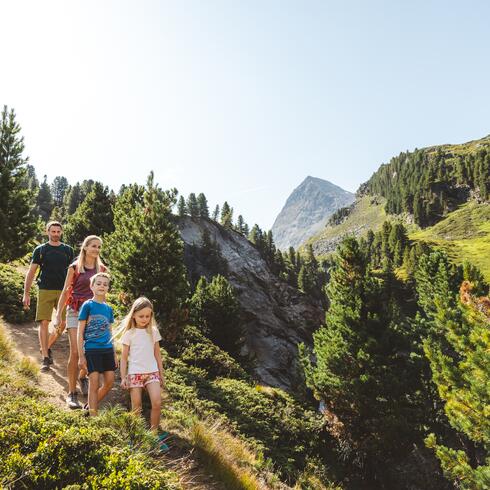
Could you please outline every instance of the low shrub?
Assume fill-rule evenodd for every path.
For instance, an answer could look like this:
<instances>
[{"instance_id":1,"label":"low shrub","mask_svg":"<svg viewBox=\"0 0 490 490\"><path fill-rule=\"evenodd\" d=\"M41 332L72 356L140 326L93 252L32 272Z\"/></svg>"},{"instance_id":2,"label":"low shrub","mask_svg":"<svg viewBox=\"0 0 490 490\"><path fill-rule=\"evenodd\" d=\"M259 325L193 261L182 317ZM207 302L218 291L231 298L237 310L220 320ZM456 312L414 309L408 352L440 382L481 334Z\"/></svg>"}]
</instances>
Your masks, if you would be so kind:
<instances>
[{"instance_id":1,"label":"low shrub","mask_svg":"<svg viewBox=\"0 0 490 490\"><path fill-rule=\"evenodd\" d=\"M227 377L239 379L250 379L243 368L226 352L217 346L202 333L197 327L191 326L187 326L182 329L176 342L176 355L184 362L188 365L204 369L208 374L210 378L223 377Z\"/></svg>"},{"instance_id":2,"label":"low shrub","mask_svg":"<svg viewBox=\"0 0 490 490\"><path fill-rule=\"evenodd\" d=\"M17 269L13 265L7 264L0 264L0 314L8 321L14 323L20 323L34 320L35 316L37 288L34 284L31 293L31 305L29 310L24 310L22 302L25 276Z\"/></svg>"},{"instance_id":3,"label":"low shrub","mask_svg":"<svg viewBox=\"0 0 490 490\"><path fill-rule=\"evenodd\" d=\"M173 489L180 488L177 477L174 473L158 467L153 459L148 456L148 440L136 431L136 443L141 444L139 450L128 442L128 432L121 432L121 426L125 425L125 421L109 424L110 418L94 420L84 418L78 414L62 411L50 405L31 399L19 397L1 397L0 402L0 483L2 487L15 488L60 488L69 485L79 485L80 489L97 488L150 488ZM135 424L141 429L134 416L128 427ZM113 414L112 423L116 419L124 414Z\"/></svg>"}]
</instances>

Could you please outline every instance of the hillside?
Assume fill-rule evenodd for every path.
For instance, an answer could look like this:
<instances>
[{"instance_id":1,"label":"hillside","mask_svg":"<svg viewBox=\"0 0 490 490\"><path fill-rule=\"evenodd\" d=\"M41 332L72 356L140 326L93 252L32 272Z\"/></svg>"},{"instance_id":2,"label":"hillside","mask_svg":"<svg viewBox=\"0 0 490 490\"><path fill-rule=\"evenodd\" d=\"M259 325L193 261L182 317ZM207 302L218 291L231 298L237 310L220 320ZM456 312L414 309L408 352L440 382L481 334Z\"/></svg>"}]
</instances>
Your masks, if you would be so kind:
<instances>
[{"instance_id":1,"label":"hillside","mask_svg":"<svg viewBox=\"0 0 490 490\"><path fill-rule=\"evenodd\" d=\"M324 312L320 305L273 274L257 249L240 233L225 228L214 221L203 218L193 218L185 216L179 218L178 224L185 247L184 260L192 283L202 276L210 278L215 274L220 273L226 277L235 289L241 310L241 318L245 334L242 354L254 361L254 374L262 383L292 391L301 391L303 383L297 365L297 343L304 342L309 346L312 341L312 334L324 320ZM209 238L219 259L211 261L203 246L203 232L208 232Z\"/></svg>"},{"instance_id":2,"label":"hillside","mask_svg":"<svg viewBox=\"0 0 490 490\"><path fill-rule=\"evenodd\" d=\"M384 208L386 200L380 197L374 197L367 195L357 199L350 208L347 216L338 225L332 225L328 224L322 231L308 240L307 243L312 245L315 255L322 256L330 253L334 251L344 236L352 235L358 237L365 235L369 229L375 231L380 229L383 223L388 218Z\"/></svg>"},{"instance_id":3,"label":"hillside","mask_svg":"<svg viewBox=\"0 0 490 490\"><path fill-rule=\"evenodd\" d=\"M308 176L290 195L273 225L272 230L275 242L279 249L286 250L291 246L296 248L307 239L321 230L331 215L337 210L351 204L354 200L353 194L325 180Z\"/></svg>"},{"instance_id":4,"label":"hillside","mask_svg":"<svg viewBox=\"0 0 490 490\"><path fill-rule=\"evenodd\" d=\"M383 164L359 190L360 194L380 195L387 199L386 210L389 214L410 213L415 223L423 227L432 226L470 199L474 199L480 202L487 202L490 196L490 136L487 137L462 144L436 146L404 152L390 160L389 164Z\"/></svg>"},{"instance_id":5,"label":"hillside","mask_svg":"<svg viewBox=\"0 0 490 490\"><path fill-rule=\"evenodd\" d=\"M410 239L429 243L445 250L449 257L457 263L461 263L466 260L479 267L488 282L490 279L490 204L479 204L475 202L469 202L450 214L443 220L431 227L410 234Z\"/></svg>"}]
</instances>

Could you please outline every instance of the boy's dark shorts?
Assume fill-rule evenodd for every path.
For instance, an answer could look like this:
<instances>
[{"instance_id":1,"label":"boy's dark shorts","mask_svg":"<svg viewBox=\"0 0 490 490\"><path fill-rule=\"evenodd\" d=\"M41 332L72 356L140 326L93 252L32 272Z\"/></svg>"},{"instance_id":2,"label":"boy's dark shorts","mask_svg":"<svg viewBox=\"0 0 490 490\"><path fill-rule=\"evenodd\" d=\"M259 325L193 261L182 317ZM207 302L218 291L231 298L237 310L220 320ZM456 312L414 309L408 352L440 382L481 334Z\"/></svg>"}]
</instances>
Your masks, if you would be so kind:
<instances>
[{"instance_id":1,"label":"boy's dark shorts","mask_svg":"<svg viewBox=\"0 0 490 490\"><path fill-rule=\"evenodd\" d=\"M97 372L102 373L108 371L116 371L116 366L114 354L114 349L95 349L93 350L89 350L85 352L85 355L87 363L88 373Z\"/></svg>"}]
</instances>

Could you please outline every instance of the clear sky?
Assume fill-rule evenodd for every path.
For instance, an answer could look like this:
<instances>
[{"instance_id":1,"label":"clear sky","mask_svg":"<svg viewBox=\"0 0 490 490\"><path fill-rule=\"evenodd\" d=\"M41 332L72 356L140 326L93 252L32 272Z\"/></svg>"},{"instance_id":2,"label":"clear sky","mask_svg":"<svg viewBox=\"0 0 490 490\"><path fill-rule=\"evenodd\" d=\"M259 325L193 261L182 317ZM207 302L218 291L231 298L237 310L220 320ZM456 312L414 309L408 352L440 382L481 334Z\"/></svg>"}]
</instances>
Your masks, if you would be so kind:
<instances>
[{"instance_id":1,"label":"clear sky","mask_svg":"<svg viewBox=\"0 0 490 490\"><path fill-rule=\"evenodd\" d=\"M490 134L490 1L308 1L264 0L100 1L0 0L0 104L14 108L25 138L26 150L39 177L65 175L71 183L88 178L100 180L116 190L122 183L143 182L152 168L161 187L175 187L183 194L205 192L211 207L226 200L250 223L269 229L289 194L309 175L325 179L353 192L382 164L401 151L437 144L463 142Z\"/></svg>"}]
</instances>

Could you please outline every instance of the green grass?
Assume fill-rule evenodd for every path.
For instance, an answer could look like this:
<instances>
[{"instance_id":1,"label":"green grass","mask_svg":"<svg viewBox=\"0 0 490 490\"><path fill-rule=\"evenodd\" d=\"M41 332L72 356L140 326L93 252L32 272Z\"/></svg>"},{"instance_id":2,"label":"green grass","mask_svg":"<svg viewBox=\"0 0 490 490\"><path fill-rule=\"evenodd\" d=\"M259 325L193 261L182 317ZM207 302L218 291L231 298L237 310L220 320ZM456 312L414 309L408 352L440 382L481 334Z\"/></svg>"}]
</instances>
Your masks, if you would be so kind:
<instances>
[{"instance_id":1,"label":"green grass","mask_svg":"<svg viewBox=\"0 0 490 490\"><path fill-rule=\"evenodd\" d=\"M447 216L444 220L429 228L409 234L411 239L423 241L443 249L454 262L461 263L466 260L480 268L487 281L490 281L490 204L478 204L474 202L469 202Z\"/></svg>"},{"instance_id":2,"label":"green grass","mask_svg":"<svg viewBox=\"0 0 490 490\"><path fill-rule=\"evenodd\" d=\"M355 202L354 208L350 214L341 224L333 226L327 226L318 234L309 239L307 244L312 244L317 256L321 257L326 255L331 252L332 245L338 243L342 237L349 235L354 235L358 237L363 236L371 229L375 232L381 229L383 222L391 218L387 216L384 208L386 201L383 197L364 196Z\"/></svg>"}]
</instances>

